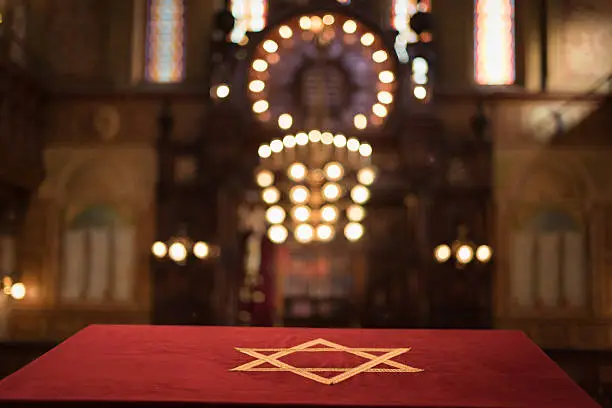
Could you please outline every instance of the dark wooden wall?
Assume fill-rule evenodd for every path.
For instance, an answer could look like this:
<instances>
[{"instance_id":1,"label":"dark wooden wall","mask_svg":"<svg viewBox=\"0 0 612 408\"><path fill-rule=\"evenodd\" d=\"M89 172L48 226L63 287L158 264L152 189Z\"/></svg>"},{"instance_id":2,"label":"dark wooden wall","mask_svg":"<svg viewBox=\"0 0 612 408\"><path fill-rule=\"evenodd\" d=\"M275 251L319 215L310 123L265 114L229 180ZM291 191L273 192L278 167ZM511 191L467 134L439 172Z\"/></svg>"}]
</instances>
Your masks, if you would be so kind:
<instances>
[{"instance_id":1,"label":"dark wooden wall","mask_svg":"<svg viewBox=\"0 0 612 408\"><path fill-rule=\"evenodd\" d=\"M30 196L42 181L44 177L42 157L45 91L31 66L36 62L21 42L8 30L0 31L0 231L7 233L17 233L22 223Z\"/></svg>"}]
</instances>

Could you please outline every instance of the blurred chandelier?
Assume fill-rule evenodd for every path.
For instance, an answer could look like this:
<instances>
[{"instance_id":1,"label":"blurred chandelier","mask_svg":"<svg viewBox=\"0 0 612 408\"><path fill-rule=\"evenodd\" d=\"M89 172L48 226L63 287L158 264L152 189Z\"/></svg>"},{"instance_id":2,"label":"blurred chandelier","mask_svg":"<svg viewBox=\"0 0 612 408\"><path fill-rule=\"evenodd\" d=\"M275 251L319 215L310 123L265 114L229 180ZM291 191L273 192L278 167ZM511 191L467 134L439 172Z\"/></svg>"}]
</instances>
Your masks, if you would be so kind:
<instances>
[{"instance_id":1,"label":"blurred chandelier","mask_svg":"<svg viewBox=\"0 0 612 408\"><path fill-rule=\"evenodd\" d=\"M355 138L347 139L344 135L313 130L286 136L282 140L278 139L259 147L260 165L256 172L256 183L262 188L261 198L268 207L266 213L266 221L268 225L268 237L273 243L280 244L290 239L302 245L313 242L326 243L335 239L338 231L342 231L345 238L351 242L359 241L364 235L363 221L366 215L365 205L370 199L369 186L376 180L376 173L371 164L372 146Z\"/></svg>"},{"instance_id":2,"label":"blurred chandelier","mask_svg":"<svg viewBox=\"0 0 612 408\"><path fill-rule=\"evenodd\" d=\"M218 256L220 251L219 248L203 241L199 241L195 242L186 236L182 235L171 239L167 242L157 241L151 245L151 253L156 259L161 260L167 258L180 265L184 265L192 257L199 260L206 260Z\"/></svg>"},{"instance_id":3,"label":"blurred chandelier","mask_svg":"<svg viewBox=\"0 0 612 408\"><path fill-rule=\"evenodd\" d=\"M481 263L488 263L491 259L493 254L491 248L487 245L476 245L467 239L468 231L464 225L458 227L458 238L453 241L451 245L443 244L436 247L434 251L434 257L438 263L445 263L454 258L457 267L462 268L474 261Z\"/></svg>"}]
</instances>

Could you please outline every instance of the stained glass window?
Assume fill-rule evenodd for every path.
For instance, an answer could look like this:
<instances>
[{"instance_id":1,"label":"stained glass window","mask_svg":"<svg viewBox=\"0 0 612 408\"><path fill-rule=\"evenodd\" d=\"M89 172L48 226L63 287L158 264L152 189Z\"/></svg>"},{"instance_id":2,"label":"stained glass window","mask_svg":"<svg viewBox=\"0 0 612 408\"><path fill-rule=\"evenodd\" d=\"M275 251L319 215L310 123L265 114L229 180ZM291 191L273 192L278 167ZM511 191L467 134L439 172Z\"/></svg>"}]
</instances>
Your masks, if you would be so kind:
<instances>
[{"instance_id":1,"label":"stained glass window","mask_svg":"<svg viewBox=\"0 0 612 408\"><path fill-rule=\"evenodd\" d=\"M262 31L266 26L267 21L268 1L266 0L231 0L230 5L230 10L235 19L234 29L230 35L230 40L235 43L241 43L247 31L256 32Z\"/></svg>"},{"instance_id":2,"label":"stained glass window","mask_svg":"<svg viewBox=\"0 0 612 408\"><path fill-rule=\"evenodd\" d=\"M149 0L148 13L146 60L146 77L148 81L159 83L173 83L182 81L184 77L185 45L184 8L183 0Z\"/></svg>"},{"instance_id":3,"label":"stained glass window","mask_svg":"<svg viewBox=\"0 0 612 408\"><path fill-rule=\"evenodd\" d=\"M509 85L515 83L515 0L475 0L475 79L478 84L485 85Z\"/></svg>"},{"instance_id":4,"label":"stained glass window","mask_svg":"<svg viewBox=\"0 0 612 408\"><path fill-rule=\"evenodd\" d=\"M421 38L411 29L410 24L411 17L418 12L429 12L431 9L431 0L393 0L391 14L391 24L394 29L398 31L395 43L395 49L399 60L404 63L408 62L409 58L406 49L407 44L411 44L431 39L431 33L424 33Z\"/></svg>"}]
</instances>

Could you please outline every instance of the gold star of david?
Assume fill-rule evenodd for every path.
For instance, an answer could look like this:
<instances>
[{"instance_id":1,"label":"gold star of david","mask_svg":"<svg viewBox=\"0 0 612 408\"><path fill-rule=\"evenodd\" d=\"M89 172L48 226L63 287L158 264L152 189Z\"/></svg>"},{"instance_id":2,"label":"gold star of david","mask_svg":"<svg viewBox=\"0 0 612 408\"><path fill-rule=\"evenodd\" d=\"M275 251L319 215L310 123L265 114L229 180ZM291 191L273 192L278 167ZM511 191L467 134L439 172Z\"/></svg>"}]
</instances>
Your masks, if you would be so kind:
<instances>
[{"instance_id":1,"label":"gold star of david","mask_svg":"<svg viewBox=\"0 0 612 408\"><path fill-rule=\"evenodd\" d=\"M322 339L317 339L289 348L235 348L240 352L255 358L255 360L231 369L230 371L258 372L287 371L326 385L337 384L361 373L390 373L407 372L412 373L425 371L392 360L394 358L411 350L408 348L353 348L344 346ZM339 352L346 352L367 359L363 364L353 368L298 368L279 360L281 358L297 352ZM322 377L314 372L342 372L336 376L329 378ZM393 368L375 368L380 365L385 365ZM266 363L275 367L258 367ZM381 355L370 354L373 352L386 353ZM265 352L275 352L266 356Z\"/></svg>"}]
</instances>

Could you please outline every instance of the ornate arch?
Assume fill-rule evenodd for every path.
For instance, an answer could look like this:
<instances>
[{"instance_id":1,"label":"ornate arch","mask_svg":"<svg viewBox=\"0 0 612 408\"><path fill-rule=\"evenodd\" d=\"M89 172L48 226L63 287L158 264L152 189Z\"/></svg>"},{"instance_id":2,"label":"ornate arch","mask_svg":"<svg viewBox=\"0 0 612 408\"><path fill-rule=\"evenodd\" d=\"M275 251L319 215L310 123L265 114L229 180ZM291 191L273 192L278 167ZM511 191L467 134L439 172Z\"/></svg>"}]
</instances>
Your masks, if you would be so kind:
<instances>
[{"instance_id":1,"label":"ornate arch","mask_svg":"<svg viewBox=\"0 0 612 408\"><path fill-rule=\"evenodd\" d=\"M246 77L246 90L249 102L257 120L266 126L290 132L318 128L327 130L348 132L357 130L363 132L378 129L385 123L392 109L398 86L396 57L382 35L377 29L354 17L336 12L313 12L293 16L269 27L257 38L258 42L252 46Z\"/></svg>"},{"instance_id":2,"label":"ornate arch","mask_svg":"<svg viewBox=\"0 0 612 408\"><path fill-rule=\"evenodd\" d=\"M585 166L577 162L572 156L566 155L561 156L546 154L547 157L537 158L532 164L525 167L517 175L510 192L513 200L525 202L555 202L571 200L580 200L593 194L595 190L592 180Z\"/></svg>"},{"instance_id":3,"label":"ornate arch","mask_svg":"<svg viewBox=\"0 0 612 408\"><path fill-rule=\"evenodd\" d=\"M516 227L522 228L529 224L539 213L554 211L566 214L576 220L578 224L585 224L584 214L587 198L592 196L596 190L592 180L585 166L575 160L571 155L550 155L546 157L537 158L531 165L523 166L516 176L505 198L508 199L503 211L506 215L510 224L506 226L512 229Z\"/></svg>"},{"instance_id":4,"label":"ornate arch","mask_svg":"<svg viewBox=\"0 0 612 408\"><path fill-rule=\"evenodd\" d=\"M61 208L71 202L82 201L85 206L86 201L125 201L138 208L145 208L149 206L152 200L153 186L155 175L152 157L142 157L143 152L113 151L102 152L91 150L86 151L56 152L48 152L48 176L41 186L39 193L40 197L54 200ZM144 162L146 168L142 168Z\"/></svg>"}]
</instances>

